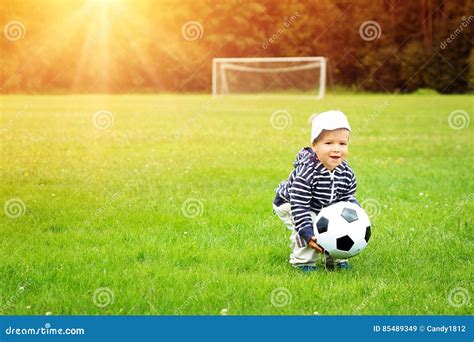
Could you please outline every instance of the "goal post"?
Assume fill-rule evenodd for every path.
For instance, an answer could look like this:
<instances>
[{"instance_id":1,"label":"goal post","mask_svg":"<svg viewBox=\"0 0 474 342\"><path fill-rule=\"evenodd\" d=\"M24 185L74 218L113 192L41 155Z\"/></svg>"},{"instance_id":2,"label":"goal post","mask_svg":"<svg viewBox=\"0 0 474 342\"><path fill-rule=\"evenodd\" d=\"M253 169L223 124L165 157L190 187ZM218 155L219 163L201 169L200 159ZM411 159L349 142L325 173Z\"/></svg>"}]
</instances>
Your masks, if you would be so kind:
<instances>
[{"instance_id":1,"label":"goal post","mask_svg":"<svg viewBox=\"0 0 474 342\"><path fill-rule=\"evenodd\" d=\"M326 80L326 57L259 57L257 58L214 58L212 61L212 95L216 96L233 94L258 95L280 95L285 94L302 96L302 95L316 99L321 99L325 96Z\"/></svg>"}]
</instances>

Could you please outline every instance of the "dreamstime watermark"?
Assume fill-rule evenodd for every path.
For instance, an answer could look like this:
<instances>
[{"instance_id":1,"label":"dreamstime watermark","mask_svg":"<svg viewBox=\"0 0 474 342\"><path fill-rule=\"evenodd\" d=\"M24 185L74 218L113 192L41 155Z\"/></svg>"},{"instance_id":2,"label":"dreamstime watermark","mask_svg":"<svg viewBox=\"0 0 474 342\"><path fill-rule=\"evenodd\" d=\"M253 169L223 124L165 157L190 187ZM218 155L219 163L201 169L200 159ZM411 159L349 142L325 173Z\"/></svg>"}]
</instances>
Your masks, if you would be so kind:
<instances>
[{"instance_id":1,"label":"dreamstime watermark","mask_svg":"<svg viewBox=\"0 0 474 342\"><path fill-rule=\"evenodd\" d=\"M96 306L100 308L104 308L114 303L114 294L112 290L110 288L106 287L100 287L95 290L92 298L93 302Z\"/></svg>"},{"instance_id":2,"label":"dreamstime watermark","mask_svg":"<svg viewBox=\"0 0 474 342\"><path fill-rule=\"evenodd\" d=\"M3 31L5 36L7 40L12 41L16 41L24 38L26 33L26 29L24 25L21 21L9 21L5 26Z\"/></svg>"},{"instance_id":3,"label":"dreamstime watermark","mask_svg":"<svg viewBox=\"0 0 474 342\"><path fill-rule=\"evenodd\" d=\"M448 115L448 123L449 127L455 130L460 130L469 126L470 122L470 118L469 114L465 111L461 110L455 110Z\"/></svg>"},{"instance_id":4,"label":"dreamstime watermark","mask_svg":"<svg viewBox=\"0 0 474 342\"><path fill-rule=\"evenodd\" d=\"M89 36L85 44L85 47L89 49L93 47L98 43L98 41L106 37L108 32L109 32L111 25L111 23L110 22L106 22L104 27L97 33L91 36Z\"/></svg>"},{"instance_id":5,"label":"dreamstime watermark","mask_svg":"<svg viewBox=\"0 0 474 342\"><path fill-rule=\"evenodd\" d=\"M20 328L10 326L5 329L5 334L8 335L85 335L85 328L53 328L50 323L44 323L44 327L36 328L29 327L25 328L24 327Z\"/></svg>"},{"instance_id":6,"label":"dreamstime watermark","mask_svg":"<svg viewBox=\"0 0 474 342\"><path fill-rule=\"evenodd\" d=\"M90 226L96 219L98 219L109 206L123 195L123 193L119 191L119 192L114 193L111 197L103 206L96 210L92 216L84 222L85 227L86 226Z\"/></svg>"},{"instance_id":7,"label":"dreamstime watermark","mask_svg":"<svg viewBox=\"0 0 474 342\"><path fill-rule=\"evenodd\" d=\"M461 19L461 23L457 29L447 38L442 42L440 44L440 48L443 50L459 36L464 30L466 28L470 25L473 20L474 22L474 15L470 15L469 17L463 16Z\"/></svg>"},{"instance_id":8,"label":"dreamstime watermark","mask_svg":"<svg viewBox=\"0 0 474 342\"><path fill-rule=\"evenodd\" d=\"M290 113L286 110L277 110L272 113L270 117L270 123L272 127L278 130L283 130L291 126L292 122L292 118Z\"/></svg>"},{"instance_id":9,"label":"dreamstime watermark","mask_svg":"<svg viewBox=\"0 0 474 342\"><path fill-rule=\"evenodd\" d=\"M453 210L450 210L448 215L444 215L443 218L442 222L438 223L440 227L445 227L448 221L454 218L456 220L457 220L465 205L473 200L474 200L474 193L470 193L462 196L461 200L457 203Z\"/></svg>"},{"instance_id":10,"label":"dreamstime watermark","mask_svg":"<svg viewBox=\"0 0 474 342\"><path fill-rule=\"evenodd\" d=\"M292 295L290 291L286 288L284 287L278 287L271 292L270 297L270 301L273 306L278 307L282 307L291 304L292 300Z\"/></svg>"},{"instance_id":11,"label":"dreamstime watermark","mask_svg":"<svg viewBox=\"0 0 474 342\"><path fill-rule=\"evenodd\" d=\"M112 112L104 110L100 110L100 111L95 112L92 119L94 127L100 130L105 130L110 128L113 127L115 120L114 114Z\"/></svg>"},{"instance_id":12,"label":"dreamstime watermark","mask_svg":"<svg viewBox=\"0 0 474 342\"><path fill-rule=\"evenodd\" d=\"M182 127L175 131L173 135L175 139L177 139L181 137L184 133L187 128L188 128L206 112L209 108L211 104L211 101L209 100L199 107L198 111L188 120L185 123Z\"/></svg>"},{"instance_id":13,"label":"dreamstime watermark","mask_svg":"<svg viewBox=\"0 0 474 342\"><path fill-rule=\"evenodd\" d=\"M92 48L99 40L104 39L105 39L107 35L110 30L113 23L114 22L121 18L123 14L119 12L119 14L112 18L104 22L104 26L99 30L99 32L89 37L86 42L85 47L88 48Z\"/></svg>"},{"instance_id":14,"label":"dreamstime watermark","mask_svg":"<svg viewBox=\"0 0 474 342\"><path fill-rule=\"evenodd\" d=\"M449 304L453 307L461 307L467 305L470 301L470 296L469 291L465 288L461 287L452 288L448 295L447 299Z\"/></svg>"},{"instance_id":15,"label":"dreamstime watermark","mask_svg":"<svg viewBox=\"0 0 474 342\"><path fill-rule=\"evenodd\" d=\"M267 49L270 45L274 44L287 29L300 17L300 13L296 12L294 14L289 17L284 17L283 19L283 23L273 35L262 44L262 49Z\"/></svg>"},{"instance_id":16,"label":"dreamstime watermark","mask_svg":"<svg viewBox=\"0 0 474 342\"><path fill-rule=\"evenodd\" d=\"M373 41L380 38L382 31L380 25L375 21L365 21L360 25L359 30L359 34L362 39L366 41Z\"/></svg>"},{"instance_id":17,"label":"dreamstime watermark","mask_svg":"<svg viewBox=\"0 0 474 342\"><path fill-rule=\"evenodd\" d=\"M361 207L363 207L367 213L367 214L371 219L381 213L381 205L379 201L375 199L371 198L368 198L361 202Z\"/></svg>"},{"instance_id":18,"label":"dreamstime watermark","mask_svg":"<svg viewBox=\"0 0 474 342\"><path fill-rule=\"evenodd\" d=\"M22 294L30 288L35 285L33 281L29 279L24 283L19 284L17 289L15 293L7 299L5 303L0 307L0 315L4 315L6 311L14 305L14 304Z\"/></svg>"},{"instance_id":19,"label":"dreamstime watermark","mask_svg":"<svg viewBox=\"0 0 474 342\"><path fill-rule=\"evenodd\" d=\"M201 282L197 284L196 289L185 301L185 302L176 309L175 309L173 314L176 315L181 315L183 310L187 307L193 303L197 301L201 294L206 288L207 287L207 283L205 282Z\"/></svg>"},{"instance_id":20,"label":"dreamstime watermark","mask_svg":"<svg viewBox=\"0 0 474 342\"><path fill-rule=\"evenodd\" d=\"M0 131L0 135L3 134L7 133L9 130L13 128L16 122L20 120L20 119L24 114L27 111L31 110L31 104L27 103L29 104L24 105L23 109L17 112L14 118L9 121L6 126L1 128Z\"/></svg>"},{"instance_id":21,"label":"dreamstime watermark","mask_svg":"<svg viewBox=\"0 0 474 342\"><path fill-rule=\"evenodd\" d=\"M374 106L374 108L370 116L364 119L360 127L351 132L351 135L355 135L366 130L370 125L373 121L375 121L382 112L386 109L389 104L389 103L386 99L382 104Z\"/></svg>"},{"instance_id":22,"label":"dreamstime watermark","mask_svg":"<svg viewBox=\"0 0 474 342\"><path fill-rule=\"evenodd\" d=\"M273 211L269 214L268 214L266 218L263 218L263 217L255 222L254 227L255 231L253 231L257 234L261 233L263 234L269 231L268 230L268 229L273 227L275 223L275 217L276 213Z\"/></svg>"},{"instance_id":23,"label":"dreamstime watermark","mask_svg":"<svg viewBox=\"0 0 474 342\"><path fill-rule=\"evenodd\" d=\"M203 203L200 201L194 198L187 198L183 203L181 207L181 211L184 216L188 218L195 218L201 215L203 211Z\"/></svg>"},{"instance_id":24,"label":"dreamstime watermark","mask_svg":"<svg viewBox=\"0 0 474 342\"><path fill-rule=\"evenodd\" d=\"M204 33L204 30L202 24L197 21L188 21L182 25L181 30L182 37L187 41L194 41L202 38Z\"/></svg>"},{"instance_id":25,"label":"dreamstime watermark","mask_svg":"<svg viewBox=\"0 0 474 342\"><path fill-rule=\"evenodd\" d=\"M450 215L446 216L445 221L453 217L456 217L466 204L473 200L474 200L474 193L470 193L467 195L463 196L463 197L459 203L457 203L457 204L453 211L451 211Z\"/></svg>"},{"instance_id":26,"label":"dreamstime watermark","mask_svg":"<svg viewBox=\"0 0 474 342\"><path fill-rule=\"evenodd\" d=\"M26 211L26 206L24 202L19 198L14 198L7 200L4 205L4 212L7 217L12 218L17 218L23 215Z\"/></svg>"},{"instance_id":27,"label":"dreamstime watermark","mask_svg":"<svg viewBox=\"0 0 474 342\"><path fill-rule=\"evenodd\" d=\"M356 313L364 309L367 305L370 302L377 296L380 291L384 289L387 285L385 281L386 280L381 280L374 289L369 296L365 297L361 304L356 307L354 313Z\"/></svg>"}]
</instances>

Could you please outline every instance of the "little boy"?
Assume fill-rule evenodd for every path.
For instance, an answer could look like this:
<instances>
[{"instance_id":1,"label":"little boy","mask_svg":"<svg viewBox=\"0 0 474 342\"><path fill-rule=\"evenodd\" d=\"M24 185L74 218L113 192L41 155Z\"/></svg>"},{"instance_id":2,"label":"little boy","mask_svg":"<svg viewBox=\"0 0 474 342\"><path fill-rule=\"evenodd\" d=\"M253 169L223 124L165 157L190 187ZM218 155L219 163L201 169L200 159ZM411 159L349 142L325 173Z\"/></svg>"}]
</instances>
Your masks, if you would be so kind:
<instances>
[{"instance_id":1,"label":"little boy","mask_svg":"<svg viewBox=\"0 0 474 342\"><path fill-rule=\"evenodd\" d=\"M348 269L349 265L346 260L337 260L327 256L318 244L313 229L313 222L321 209L339 201L349 201L359 204L355 198L356 186L356 177L346 161L349 139L351 130L346 116L340 111L327 111L319 114L312 119L311 142L312 147L305 147L298 153L294 162L294 169L286 180L280 183L276 190L276 196L273 202L273 208L275 212L292 233L290 238L292 251L289 263L305 272L317 270L316 261L318 253L325 255L325 267L331 269L335 267L342 269Z\"/></svg>"}]
</instances>

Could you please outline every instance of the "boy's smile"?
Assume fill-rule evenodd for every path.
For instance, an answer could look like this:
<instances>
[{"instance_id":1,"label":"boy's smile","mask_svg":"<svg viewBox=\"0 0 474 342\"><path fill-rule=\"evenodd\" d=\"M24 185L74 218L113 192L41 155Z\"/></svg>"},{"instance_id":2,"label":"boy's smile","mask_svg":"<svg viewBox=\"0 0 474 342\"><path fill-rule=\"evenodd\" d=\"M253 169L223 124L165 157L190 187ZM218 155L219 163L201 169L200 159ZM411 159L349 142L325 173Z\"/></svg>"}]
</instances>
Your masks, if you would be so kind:
<instances>
[{"instance_id":1,"label":"boy's smile","mask_svg":"<svg viewBox=\"0 0 474 342\"><path fill-rule=\"evenodd\" d=\"M312 148L323 165L330 171L334 170L338 166L346 159L348 151L349 133L348 129L338 129L330 131L324 129L312 145Z\"/></svg>"}]
</instances>

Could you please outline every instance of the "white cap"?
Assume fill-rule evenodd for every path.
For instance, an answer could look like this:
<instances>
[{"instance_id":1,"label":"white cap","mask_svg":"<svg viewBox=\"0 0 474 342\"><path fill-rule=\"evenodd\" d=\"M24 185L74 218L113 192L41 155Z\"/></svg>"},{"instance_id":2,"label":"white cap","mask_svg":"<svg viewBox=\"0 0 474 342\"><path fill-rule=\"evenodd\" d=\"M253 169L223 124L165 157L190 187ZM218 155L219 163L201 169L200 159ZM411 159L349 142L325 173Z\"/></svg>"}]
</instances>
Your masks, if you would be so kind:
<instances>
[{"instance_id":1,"label":"white cap","mask_svg":"<svg viewBox=\"0 0 474 342\"><path fill-rule=\"evenodd\" d=\"M329 111L320 113L312 116L311 143L312 144L316 138L320 135L323 130L333 130L343 128L351 131L350 126L348 120L346 116L343 112L334 110Z\"/></svg>"}]
</instances>

